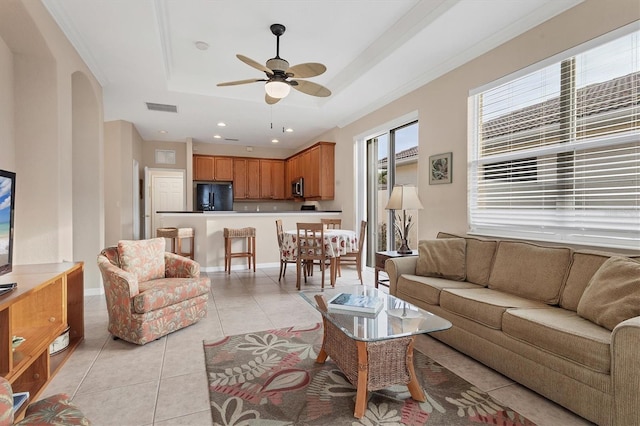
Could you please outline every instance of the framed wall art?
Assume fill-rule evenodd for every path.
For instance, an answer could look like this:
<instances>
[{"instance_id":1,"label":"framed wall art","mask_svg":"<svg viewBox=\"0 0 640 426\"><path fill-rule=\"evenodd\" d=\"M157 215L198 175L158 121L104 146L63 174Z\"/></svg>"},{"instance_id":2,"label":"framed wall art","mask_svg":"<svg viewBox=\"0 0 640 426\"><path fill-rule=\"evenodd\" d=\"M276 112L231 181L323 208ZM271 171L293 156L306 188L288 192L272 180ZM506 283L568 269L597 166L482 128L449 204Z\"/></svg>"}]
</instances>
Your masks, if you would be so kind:
<instances>
[{"instance_id":1,"label":"framed wall art","mask_svg":"<svg viewBox=\"0 0 640 426\"><path fill-rule=\"evenodd\" d=\"M429 184L447 184L452 182L452 152L435 155L429 157L429 166L430 170L429 177Z\"/></svg>"}]
</instances>

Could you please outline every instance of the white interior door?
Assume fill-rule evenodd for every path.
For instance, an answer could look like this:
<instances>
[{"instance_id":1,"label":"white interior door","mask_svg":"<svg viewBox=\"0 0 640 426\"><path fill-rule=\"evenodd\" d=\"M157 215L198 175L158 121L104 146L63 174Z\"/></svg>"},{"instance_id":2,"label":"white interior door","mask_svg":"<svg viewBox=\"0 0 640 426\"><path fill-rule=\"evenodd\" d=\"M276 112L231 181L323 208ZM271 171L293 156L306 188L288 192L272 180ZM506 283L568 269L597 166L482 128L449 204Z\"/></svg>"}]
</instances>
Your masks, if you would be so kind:
<instances>
[{"instance_id":1,"label":"white interior door","mask_svg":"<svg viewBox=\"0 0 640 426\"><path fill-rule=\"evenodd\" d=\"M162 225L157 211L186 211L186 200L184 188L184 184L185 178L184 171L158 170L146 169L145 172L146 181L145 186L146 195L145 212L145 238L154 238L156 233L156 229Z\"/></svg>"}]
</instances>

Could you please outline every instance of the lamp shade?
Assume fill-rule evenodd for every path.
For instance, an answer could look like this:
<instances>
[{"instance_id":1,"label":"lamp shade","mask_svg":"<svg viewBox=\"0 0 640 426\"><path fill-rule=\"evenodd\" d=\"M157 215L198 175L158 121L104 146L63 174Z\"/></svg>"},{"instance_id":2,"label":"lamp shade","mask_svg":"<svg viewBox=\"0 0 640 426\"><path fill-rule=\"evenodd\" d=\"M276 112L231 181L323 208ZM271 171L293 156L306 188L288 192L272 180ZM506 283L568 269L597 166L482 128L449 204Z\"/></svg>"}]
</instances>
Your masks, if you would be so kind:
<instances>
[{"instance_id":1,"label":"lamp shade","mask_svg":"<svg viewBox=\"0 0 640 426\"><path fill-rule=\"evenodd\" d=\"M411 185L395 185L385 209L390 210L421 210L423 207L418 197L417 192L415 187Z\"/></svg>"},{"instance_id":2,"label":"lamp shade","mask_svg":"<svg viewBox=\"0 0 640 426\"><path fill-rule=\"evenodd\" d=\"M285 97L289 94L291 89L290 85L284 82L280 81L270 81L265 84L265 91L269 96L273 98L280 99Z\"/></svg>"}]
</instances>

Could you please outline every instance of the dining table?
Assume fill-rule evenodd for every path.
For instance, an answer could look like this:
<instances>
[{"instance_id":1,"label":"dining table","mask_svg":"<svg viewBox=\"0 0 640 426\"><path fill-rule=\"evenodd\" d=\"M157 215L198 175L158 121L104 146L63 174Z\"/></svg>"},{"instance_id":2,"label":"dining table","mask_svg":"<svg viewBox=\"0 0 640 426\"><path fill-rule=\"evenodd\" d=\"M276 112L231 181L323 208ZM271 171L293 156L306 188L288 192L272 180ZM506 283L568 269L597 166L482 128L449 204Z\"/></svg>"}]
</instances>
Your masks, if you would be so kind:
<instances>
[{"instance_id":1,"label":"dining table","mask_svg":"<svg viewBox=\"0 0 640 426\"><path fill-rule=\"evenodd\" d=\"M324 239L325 249L329 257L334 258L335 262L339 262L339 256L358 250L358 236L355 231L346 229L324 229ZM298 252L298 243L297 230L288 230L283 233L282 250L282 256L288 261L296 261ZM331 285L335 285L335 277L331 276L332 281Z\"/></svg>"}]
</instances>

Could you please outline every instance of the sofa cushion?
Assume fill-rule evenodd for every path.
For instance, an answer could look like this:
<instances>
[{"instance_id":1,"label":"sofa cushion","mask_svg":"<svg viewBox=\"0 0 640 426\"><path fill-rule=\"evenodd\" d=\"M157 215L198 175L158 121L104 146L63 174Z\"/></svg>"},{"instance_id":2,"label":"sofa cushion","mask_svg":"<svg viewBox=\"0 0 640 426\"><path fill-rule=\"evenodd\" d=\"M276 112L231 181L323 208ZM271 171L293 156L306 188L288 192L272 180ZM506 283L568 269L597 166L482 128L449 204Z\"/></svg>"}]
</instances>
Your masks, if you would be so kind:
<instances>
[{"instance_id":1,"label":"sofa cushion","mask_svg":"<svg viewBox=\"0 0 640 426\"><path fill-rule=\"evenodd\" d=\"M403 274L397 279L397 294L409 294L414 298L431 305L440 305L440 293L443 288L476 288L480 287L474 284L462 281L455 281L447 279L432 277L427 277L415 275Z\"/></svg>"},{"instance_id":2,"label":"sofa cushion","mask_svg":"<svg viewBox=\"0 0 640 426\"><path fill-rule=\"evenodd\" d=\"M466 281L483 286L487 286L495 252L497 245L497 241L477 238L473 237L463 237L447 233L439 232L436 238L465 238L466 242Z\"/></svg>"},{"instance_id":3,"label":"sofa cushion","mask_svg":"<svg viewBox=\"0 0 640 426\"><path fill-rule=\"evenodd\" d=\"M447 239L425 240L419 241L418 250L419 254L416 266L416 275L422 276L437 277L460 281L464 281L466 276L466 261L465 257L466 249L466 241L462 238Z\"/></svg>"},{"instance_id":4,"label":"sofa cushion","mask_svg":"<svg viewBox=\"0 0 640 426\"><path fill-rule=\"evenodd\" d=\"M489 281L489 288L503 291L549 304L557 304L559 300L563 282L569 268L571 257L571 249L560 247L545 247L523 242L507 241L499 241Z\"/></svg>"},{"instance_id":5,"label":"sofa cushion","mask_svg":"<svg viewBox=\"0 0 640 426\"><path fill-rule=\"evenodd\" d=\"M605 261L591 279L580 300L577 311L578 315L611 330L622 321L640 315L640 262L627 258L615 256Z\"/></svg>"},{"instance_id":6,"label":"sofa cushion","mask_svg":"<svg viewBox=\"0 0 640 426\"><path fill-rule=\"evenodd\" d=\"M164 258L165 242L164 238L155 238L146 240L122 240L118 242L118 253L120 261L121 269L132 274L141 282L165 277L165 267Z\"/></svg>"},{"instance_id":7,"label":"sofa cushion","mask_svg":"<svg viewBox=\"0 0 640 426\"><path fill-rule=\"evenodd\" d=\"M179 302L199 296L208 292L210 288L210 281L208 277L200 277L198 278L163 278L139 283L140 293L133 298L133 305L135 312L141 314L179 303Z\"/></svg>"},{"instance_id":8,"label":"sofa cushion","mask_svg":"<svg viewBox=\"0 0 640 426\"><path fill-rule=\"evenodd\" d=\"M571 360L592 370L606 374L610 373L611 363L610 350L611 334L608 330L578 316L575 312L555 307L549 307L544 309L510 309L504 314L502 328L505 334L562 357Z\"/></svg>"},{"instance_id":9,"label":"sofa cushion","mask_svg":"<svg viewBox=\"0 0 640 426\"><path fill-rule=\"evenodd\" d=\"M602 253L582 251L577 251L572 254L572 263L569 272L560 300L560 306L566 309L577 311L578 304L590 280L603 263L611 257L611 253L609 255Z\"/></svg>"},{"instance_id":10,"label":"sofa cushion","mask_svg":"<svg viewBox=\"0 0 640 426\"><path fill-rule=\"evenodd\" d=\"M515 307L530 308L547 308L545 304L527 299L514 295L486 288L477 288L473 289L443 289L440 295L440 307L448 311L464 317L494 329L500 330L502 326L502 316L507 309Z\"/></svg>"}]
</instances>

